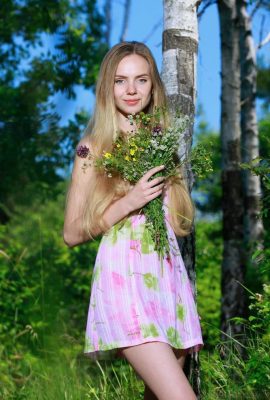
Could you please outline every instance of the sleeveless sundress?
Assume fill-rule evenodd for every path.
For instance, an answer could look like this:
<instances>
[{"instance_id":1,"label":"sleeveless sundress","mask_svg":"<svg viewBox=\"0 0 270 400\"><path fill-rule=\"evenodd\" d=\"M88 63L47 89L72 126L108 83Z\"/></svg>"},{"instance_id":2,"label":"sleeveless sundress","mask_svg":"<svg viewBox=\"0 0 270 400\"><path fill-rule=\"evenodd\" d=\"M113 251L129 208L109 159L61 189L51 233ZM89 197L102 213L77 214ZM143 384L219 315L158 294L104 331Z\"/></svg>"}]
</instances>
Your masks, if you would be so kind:
<instances>
[{"instance_id":1,"label":"sleeveless sundress","mask_svg":"<svg viewBox=\"0 0 270 400\"><path fill-rule=\"evenodd\" d=\"M170 248L170 254L163 259L162 264L154 248L154 244L145 223L145 218L143 214L131 215L127 219L116 224L102 237L95 262L90 290L90 301L85 336L84 354L95 360L122 357L120 349L148 342L166 342L176 349L189 349L188 352L199 351L203 346L202 332L192 289L183 261L174 232L168 220L167 204L169 196L165 195L163 202L163 207Z\"/></svg>"}]
</instances>

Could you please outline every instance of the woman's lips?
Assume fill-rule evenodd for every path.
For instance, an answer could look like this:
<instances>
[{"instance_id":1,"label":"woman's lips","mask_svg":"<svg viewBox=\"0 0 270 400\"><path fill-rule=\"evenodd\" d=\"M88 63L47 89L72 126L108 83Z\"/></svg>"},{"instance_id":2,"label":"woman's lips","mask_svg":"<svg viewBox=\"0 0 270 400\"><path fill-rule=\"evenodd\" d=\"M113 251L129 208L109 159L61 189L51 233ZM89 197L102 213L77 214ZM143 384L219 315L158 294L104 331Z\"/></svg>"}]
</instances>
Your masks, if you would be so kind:
<instances>
[{"instance_id":1,"label":"woman's lips","mask_svg":"<svg viewBox=\"0 0 270 400\"><path fill-rule=\"evenodd\" d=\"M126 104L131 105L131 106L134 105L138 104L140 100L138 99L136 100L124 100Z\"/></svg>"}]
</instances>

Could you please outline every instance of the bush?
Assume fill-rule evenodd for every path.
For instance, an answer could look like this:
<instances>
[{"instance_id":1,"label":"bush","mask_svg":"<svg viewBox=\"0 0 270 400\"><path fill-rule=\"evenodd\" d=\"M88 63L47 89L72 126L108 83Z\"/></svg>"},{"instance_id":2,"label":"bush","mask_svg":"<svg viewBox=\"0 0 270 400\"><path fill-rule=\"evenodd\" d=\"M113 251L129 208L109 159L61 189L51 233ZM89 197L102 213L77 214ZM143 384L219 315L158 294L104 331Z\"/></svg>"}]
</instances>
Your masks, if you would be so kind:
<instances>
[{"instance_id":1,"label":"bush","mask_svg":"<svg viewBox=\"0 0 270 400\"><path fill-rule=\"evenodd\" d=\"M28 207L18 207L7 226L1 226L0 233L1 246L0 269L0 309L2 320L0 324L0 349L1 355L0 372L1 382L6 382L0 388L0 396L22 385L27 378L29 372L48 344L50 335L60 334L72 337L83 346L85 325L89 301L91 277L98 244L97 240L72 249L67 248L63 242L62 235L65 195L63 186L62 193L55 201L51 200L43 204L37 202Z\"/></svg>"}]
</instances>

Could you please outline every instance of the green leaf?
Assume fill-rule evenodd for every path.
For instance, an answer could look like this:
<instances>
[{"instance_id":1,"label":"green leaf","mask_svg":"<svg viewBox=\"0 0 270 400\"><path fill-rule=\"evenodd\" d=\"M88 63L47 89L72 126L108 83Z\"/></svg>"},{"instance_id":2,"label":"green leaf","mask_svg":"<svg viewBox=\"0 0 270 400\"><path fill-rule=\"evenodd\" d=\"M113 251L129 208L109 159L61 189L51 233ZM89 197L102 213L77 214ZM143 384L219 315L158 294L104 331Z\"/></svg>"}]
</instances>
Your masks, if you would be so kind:
<instances>
[{"instance_id":1,"label":"green leaf","mask_svg":"<svg viewBox=\"0 0 270 400\"><path fill-rule=\"evenodd\" d=\"M141 326L143 337L147 337L152 336L150 337L155 337L159 336L158 330L157 330L156 326L152 323L148 324L150 325L142 324Z\"/></svg>"},{"instance_id":2,"label":"green leaf","mask_svg":"<svg viewBox=\"0 0 270 400\"><path fill-rule=\"evenodd\" d=\"M167 336L169 341L173 347L178 348L182 348L182 345L179 333L174 327L169 327L167 330Z\"/></svg>"},{"instance_id":3,"label":"green leaf","mask_svg":"<svg viewBox=\"0 0 270 400\"><path fill-rule=\"evenodd\" d=\"M153 288L154 290L158 290L158 279L154 275L150 273L145 273L147 274L143 274L144 282L146 286L150 289Z\"/></svg>"},{"instance_id":4,"label":"green leaf","mask_svg":"<svg viewBox=\"0 0 270 400\"><path fill-rule=\"evenodd\" d=\"M112 229L111 241L112 245L116 244L117 241L118 231L119 228L117 224L113 226Z\"/></svg>"},{"instance_id":5,"label":"green leaf","mask_svg":"<svg viewBox=\"0 0 270 400\"><path fill-rule=\"evenodd\" d=\"M101 269L101 266L96 266L94 271L93 272L93 282L96 281L98 281L100 277L102 267Z\"/></svg>"},{"instance_id":6,"label":"green leaf","mask_svg":"<svg viewBox=\"0 0 270 400\"><path fill-rule=\"evenodd\" d=\"M176 308L177 318L181 321L185 320L184 319L184 316L185 312L184 308L182 304L178 303L176 306Z\"/></svg>"},{"instance_id":7,"label":"green leaf","mask_svg":"<svg viewBox=\"0 0 270 400\"><path fill-rule=\"evenodd\" d=\"M154 249L153 244L154 244L150 234L149 230L146 225L145 225L141 241L141 248L142 254L148 254L152 252L153 252Z\"/></svg>"},{"instance_id":8,"label":"green leaf","mask_svg":"<svg viewBox=\"0 0 270 400\"><path fill-rule=\"evenodd\" d=\"M86 337L85 340L85 344L84 349L85 353L87 350L88 352L93 351L95 350L94 346L91 341L89 337Z\"/></svg>"}]
</instances>

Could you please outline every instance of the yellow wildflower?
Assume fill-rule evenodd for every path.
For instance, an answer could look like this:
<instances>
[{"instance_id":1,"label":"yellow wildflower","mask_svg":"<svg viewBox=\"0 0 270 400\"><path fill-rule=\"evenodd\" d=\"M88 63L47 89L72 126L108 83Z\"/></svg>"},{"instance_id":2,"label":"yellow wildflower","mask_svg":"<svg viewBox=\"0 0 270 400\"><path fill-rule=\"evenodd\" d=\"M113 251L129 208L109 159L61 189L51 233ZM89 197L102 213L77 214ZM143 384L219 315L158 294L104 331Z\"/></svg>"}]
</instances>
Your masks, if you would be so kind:
<instances>
[{"instance_id":1,"label":"yellow wildflower","mask_svg":"<svg viewBox=\"0 0 270 400\"><path fill-rule=\"evenodd\" d=\"M136 158L134 157L131 159L134 161L136 161Z\"/></svg>"},{"instance_id":2,"label":"yellow wildflower","mask_svg":"<svg viewBox=\"0 0 270 400\"><path fill-rule=\"evenodd\" d=\"M115 146L118 148L122 147L121 146L119 143Z\"/></svg>"},{"instance_id":3,"label":"yellow wildflower","mask_svg":"<svg viewBox=\"0 0 270 400\"><path fill-rule=\"evenodd\" d=\"M125 156L125 160L129 161L129 156Z\"/></svg>"},{"instance_id":4,"label":"yellow wildflower","mask_svg":"<svg viewBox=\"0 0 270 400\"><path fill-rule=\"evenodd\" d=\"M130 155L134 156L133 155L135 154L136 150L135 149L131 149L130 151Z\"/></svg>"},{"instance_id":5,"label":"yellow wildflower","mask_svg":"<svg viewBox=\"0 0 270 400\"><path fill-rule=\"evenodd\" d=\"M112 157L112 154L107 152L106 152L104 156L106 159L107 157L107 159Z\"/></svg>"}]
</instances>

